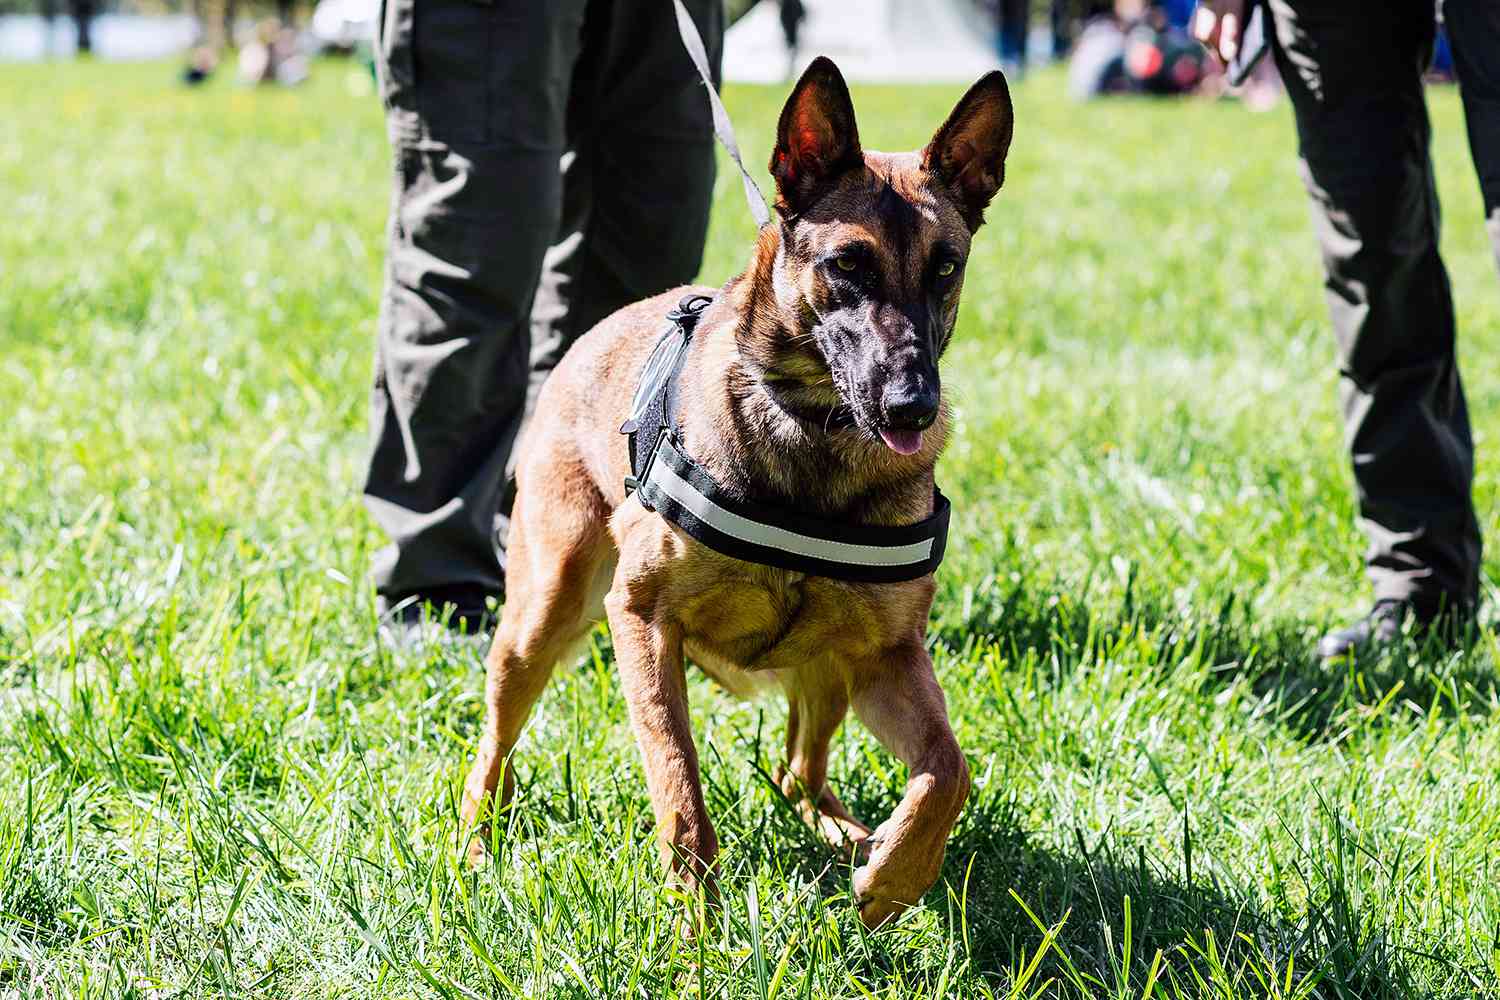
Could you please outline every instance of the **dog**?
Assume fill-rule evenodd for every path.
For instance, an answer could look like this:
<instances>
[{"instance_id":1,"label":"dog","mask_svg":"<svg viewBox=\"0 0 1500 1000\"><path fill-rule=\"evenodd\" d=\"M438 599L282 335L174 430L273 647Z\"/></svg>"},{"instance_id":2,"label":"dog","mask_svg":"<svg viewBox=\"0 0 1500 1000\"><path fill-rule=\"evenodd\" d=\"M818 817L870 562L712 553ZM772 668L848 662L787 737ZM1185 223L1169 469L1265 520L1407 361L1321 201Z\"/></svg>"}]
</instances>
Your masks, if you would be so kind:
<instances>
[{"instance_id":1,"label":"dog","mask_svg":"<svg viewBox=\"0 0 1500 1000\"><path fill-rule=\"evenodd\" d=\"M923 637L935 588L931 573L900 582L850 582L740 559L714 550L646 506L626 485L633 456L620 430L667 313L688 292L712 297L685 348L674 415L682 445L728 495L874 531L934 516L934 470L951 422L937 367L953 332L971 240L1003 179L1014 113L1004 74L993 72L973 84L922 151L895 155L862 150L849 89L832 61L819 57L801 76L781 113L771 165L777 218L761 230L749 267L721 289L680 289L625 307L580 338L547 380L519 450L507 569L507 598L488 658L483 729L461 802L471 864L486 858L489 822L514 794L508 759L552 671L606 617L632 727L641 751L664 868L680 887L714 896L717 838L705 805L687 702L685 659L739 696L779 687L788 699L786 757L775 778L815 830L854 860L853 891L863 923L873 929L917 902L938 878L948 836L968 796L970 780ZM829 742L849 708L910 771L904 795L892 815L872 831L845 808L826 781Z\"/></svg>"}]
</instances>

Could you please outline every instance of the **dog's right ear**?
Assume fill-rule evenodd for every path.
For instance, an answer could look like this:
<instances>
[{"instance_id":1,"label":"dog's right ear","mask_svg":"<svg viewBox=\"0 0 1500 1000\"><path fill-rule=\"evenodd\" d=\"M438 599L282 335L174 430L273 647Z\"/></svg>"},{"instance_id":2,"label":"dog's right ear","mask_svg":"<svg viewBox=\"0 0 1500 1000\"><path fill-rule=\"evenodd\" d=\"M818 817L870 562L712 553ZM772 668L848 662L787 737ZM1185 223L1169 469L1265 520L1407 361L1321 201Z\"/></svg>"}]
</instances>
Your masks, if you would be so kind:
<instances>
[{"instance_id":1,"label":"dog's right ear","mask_svg":"<svg viewBox=\"0 0 1500 1000\"><path fill-rule=\"evenodd\" d=\"M778 126L777 143L770 162L770 171L775 179L778 192L777 209L785 216L794 215L806 209L827 184L845 171L863 164L853 105L845 81L835 64L828 57L820 56L811 63L798 82L782 111Z\"/></svg>"}]
</instances>

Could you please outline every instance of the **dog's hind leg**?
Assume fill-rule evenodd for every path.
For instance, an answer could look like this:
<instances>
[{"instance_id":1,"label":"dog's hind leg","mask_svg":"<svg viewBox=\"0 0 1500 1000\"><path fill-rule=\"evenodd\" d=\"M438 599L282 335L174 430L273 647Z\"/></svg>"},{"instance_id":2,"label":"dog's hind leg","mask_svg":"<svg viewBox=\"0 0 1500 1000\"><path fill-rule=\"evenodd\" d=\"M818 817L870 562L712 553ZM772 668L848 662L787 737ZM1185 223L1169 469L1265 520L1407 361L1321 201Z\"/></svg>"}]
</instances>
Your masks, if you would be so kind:
<instances>
[{"instance_id":1,"label":"dog's hind leg","mask_svg":"<svg viewBox=\"0 0 1500 1000\"><path fill-rule=\"evenodd\" d=\"M785 685L789 706L786 740L786 763L777 769L775 778L782 792L794 803L805 821L835 849L860 855L872 831L852 816L827 784L827 766L830 740L847 713L848 701L842 677L831 673L814 679L798 674L787 679Z\"/></svg>"},{"instance_id":2,"label":"dog's hind leg","mask_svg":"<svg viewBox=\"0 0 1500 1000\"><path fill-rule=\"evenodd\" d=\"M467 848L471 863L485 859L491 815L510 802L515 787L508 760L534 705L559 661L564 659L602 616L602 595L608 584L613 546L608 533L608 511L601 496L582 485L569 496L521 492L513 513L507 572L507 600L487 659L486 716L476 756L465 784L461 816L465 829L475 830ZM497 804L493 799L498 785L501 790Z\"/></svg>"},{"instance_id":3,"label":"dog's hind leg","mask_svg":"<svg viewBox=\"0 0 1500 1000\"><path fill-rule=\"evenodd\" d=\"M876 666L858 676L852 700L856 713L882 744L909 767L905 794L889 818L872 834L870 862L854 872L853 883L862 921L872 929L918 901L939 875L949 833L967 798L970 785L967 763L950 727L943 695L928 654L919 639L889 651Z\"/></svg>"}]
</instances>

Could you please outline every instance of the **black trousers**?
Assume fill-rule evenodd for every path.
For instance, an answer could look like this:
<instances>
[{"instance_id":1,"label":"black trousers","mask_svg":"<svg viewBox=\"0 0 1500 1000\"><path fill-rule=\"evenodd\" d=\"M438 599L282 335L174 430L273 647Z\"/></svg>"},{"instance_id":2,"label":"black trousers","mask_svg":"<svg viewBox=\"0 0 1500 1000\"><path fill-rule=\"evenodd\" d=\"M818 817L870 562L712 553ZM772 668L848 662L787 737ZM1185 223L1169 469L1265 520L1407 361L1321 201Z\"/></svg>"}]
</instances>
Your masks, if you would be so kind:
<instances>
[{"instance_id":1,"label":"black trousers","mask_svg":"<svg viewBox=\"0 0 1500 1000\"><path fill-rule=\"evenodd\" d=\"M1429 154L1430 132L1422 79L1434 42L1435 0L1271 0L1275 56L1295 110L1303 177L1309 193L1326 272L1326 293L1338 343L1342 403L1362 525L1371 541L1366 564L1378 598L1408 598L1426 615L1445 605L1471 607L1478 597L1481 542L1471 496L1475 453L1457 359L1454 310L1447 274L1439 254L1439 208ZM1478 170L1490 234L1500 263L1500 4L1493 0L1445 0L1443 11L1456 62L1473 158Z\"/></svg>"},{"instance_id":2,"label":"black trousers","mask_svg":"<svg viewBox=\"0 0 1500 1000\"><path fill-rule=\"evenodd\" d=\"M395 167L371 409L372 448L364 490L368 509L391 541L376 557L373 576L384 605L415 595L473 606L502 591L505 492L514 444L537 388L571 343L599 320L623 305L693 279L701 262L715 173L712 121L704 88L681 44L670 0L384 0L376 60ZM686 0L717 67L724 33L721 0Z\"/></svg>"}]
</instances>

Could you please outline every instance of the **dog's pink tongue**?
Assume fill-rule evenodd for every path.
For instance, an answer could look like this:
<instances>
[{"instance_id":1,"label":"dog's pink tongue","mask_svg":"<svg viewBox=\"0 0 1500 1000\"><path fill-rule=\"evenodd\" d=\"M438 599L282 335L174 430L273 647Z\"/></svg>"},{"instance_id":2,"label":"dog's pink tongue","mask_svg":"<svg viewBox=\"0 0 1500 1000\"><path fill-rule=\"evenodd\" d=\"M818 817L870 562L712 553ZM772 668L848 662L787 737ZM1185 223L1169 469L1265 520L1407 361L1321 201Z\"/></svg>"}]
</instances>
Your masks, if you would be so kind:
<instances>
[{"instance_id":1,"label":"dog's pink tongue","mask_svg":"<svg viewBox=\"0 0 1500 1000\"><path fill-rule=\"evenodd\" d=\"M882 428L879 432L884 442L894 451L902 455L911 455L920 450L922 444L923 432L918 430L899 430Z\"/></svg>"}]
</instances>

